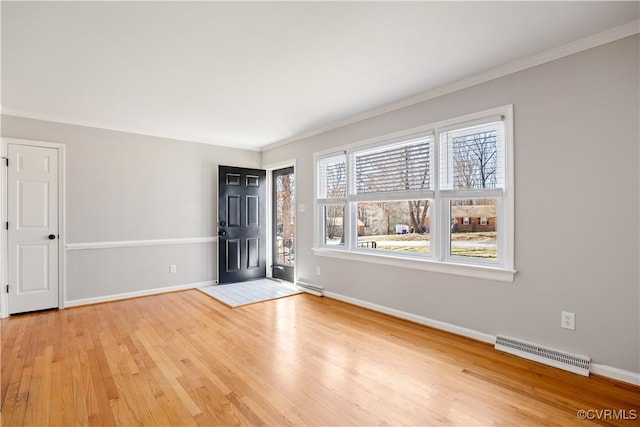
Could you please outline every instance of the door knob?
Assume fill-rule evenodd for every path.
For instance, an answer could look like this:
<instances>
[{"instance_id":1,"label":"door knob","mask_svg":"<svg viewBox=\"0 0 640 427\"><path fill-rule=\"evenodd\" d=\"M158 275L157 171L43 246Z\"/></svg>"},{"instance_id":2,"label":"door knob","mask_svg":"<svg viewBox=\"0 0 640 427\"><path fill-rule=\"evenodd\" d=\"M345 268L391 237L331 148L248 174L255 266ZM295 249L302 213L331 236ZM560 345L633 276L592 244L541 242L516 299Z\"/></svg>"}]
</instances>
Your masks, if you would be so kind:
<instances>
[{"instance_id":1,"label":"door knob","mask_svg":"<svg viewBox=\"0 0 640 427\"><path fill-rule=\"evenodd\" d=\"M226 232L225 230L221 230L218 232L219 236L226 236Z\"/></svg>"},{"instance_id":2,"label":"door knob","mask_svg":"<svg viewBox=\"0 0 640 427\"><path fill-rule=\"evenodd\" d=\"M219 226L223 226L222 227L226 226L226 222L224 221L220 221L219 224Z\"/></svg>"},{"instance_id":3,"label":"door knob","mask_svg":"<svg viewBox=\"0 0 640 427\"><path fill-rule=\"evenodd\" d=\"M49 234L51 235L48 235L48 239L51 240L53 240L57 237L53 234Z\"/></svg>"}]
</instances>

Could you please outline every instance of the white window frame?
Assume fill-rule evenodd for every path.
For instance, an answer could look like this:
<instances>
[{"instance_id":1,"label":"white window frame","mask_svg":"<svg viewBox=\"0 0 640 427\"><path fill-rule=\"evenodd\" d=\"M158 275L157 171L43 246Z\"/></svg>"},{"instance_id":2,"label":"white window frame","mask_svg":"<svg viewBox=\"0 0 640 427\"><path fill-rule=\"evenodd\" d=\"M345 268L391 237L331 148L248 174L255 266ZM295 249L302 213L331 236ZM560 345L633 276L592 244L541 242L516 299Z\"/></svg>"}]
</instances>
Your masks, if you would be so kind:
<instances>
[{"instance_id":1,"label":"white window frame","mask_svg":"<svg viewBox=\"0 0 640 427\"><path fill-rule=\"evenodd\" d=\"M453 274L509 282L513 282L515 273L514 238L514 204L513 105L506 105L487 110L336 148L314 153L314 254L321 256ZM461 190L441 189L440 178L440 134L449 129L486 122L491 118L502 116L504 125L504 189ZM431 169L432 189L424 190L379 194L372 193L356 194L351 158L356 154L399 143L412 137L434 133L434 143L431 151ZM357 247L357 203L364 201L400 201L418 199L431 199L430 226L431 251L429 255L402 254ZM497 202L497 240L498 260L489 262L473 257L450 256L450 203L452 199L495 198ZM345 156L346 184L346 197L337 199L319 198L319 161L338 156ZM324 245L324 206L344 204L343 230L344 245Z\"/></svg>"}]
</instances>

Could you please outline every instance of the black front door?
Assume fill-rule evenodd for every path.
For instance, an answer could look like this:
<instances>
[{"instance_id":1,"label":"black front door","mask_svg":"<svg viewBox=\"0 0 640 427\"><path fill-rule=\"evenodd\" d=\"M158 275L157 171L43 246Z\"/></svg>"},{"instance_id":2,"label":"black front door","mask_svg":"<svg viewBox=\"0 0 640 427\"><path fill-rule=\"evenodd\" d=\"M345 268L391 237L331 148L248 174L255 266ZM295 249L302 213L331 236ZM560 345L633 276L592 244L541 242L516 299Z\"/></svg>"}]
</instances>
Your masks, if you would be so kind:
<instances>
[{"instance_id":1,"label":"black front door","mask_svg":"<svg viewBox=\"0 0 640 427\"><path fill-rule=\"evenodd\" d=\"M219 166L218 197L218 280L220 284L237 282L266 277L266 226L265 222L266 214L266 172L262 170L225 166Z\"/></svg>"}]
</instances>

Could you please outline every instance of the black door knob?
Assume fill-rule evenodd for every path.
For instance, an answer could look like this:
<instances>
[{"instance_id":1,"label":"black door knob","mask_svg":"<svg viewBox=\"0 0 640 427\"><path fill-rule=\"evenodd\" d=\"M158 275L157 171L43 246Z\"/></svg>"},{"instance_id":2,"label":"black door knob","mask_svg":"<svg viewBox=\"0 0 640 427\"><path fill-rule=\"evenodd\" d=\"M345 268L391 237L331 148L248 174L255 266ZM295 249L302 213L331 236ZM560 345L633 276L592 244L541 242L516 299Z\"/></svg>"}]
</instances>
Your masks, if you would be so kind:
<instances>
[{"instance_id":1,"label":"black door knob","mask_svg":"<svg viewBox=\"0 0 640 427\"><path fill-rule=\"evenodd\" d=\"M218 232L219 236L226 236L226 232L227 231L221 230Z\"/></svg>"},{"instance_id":2,"label":"black door knob","mask_svg":"<svg viewBox=\"0 0 640 427\"><path fill-rule=\"evenodd\" d=\"M221 221L220 220L219 225L223 227L226 226L226 222L225 221Z\"/></svg>"},{"instance_id":3,"label":"black door knob","mask_svg":"<svg viewBox=\"0 0 640 427\"><path fill-rule=\"evenodd\" d=\"M51 235L48 235L48 239L53 240L57 237L53 234L49 234Z\"/></svg>"}]
</instances>

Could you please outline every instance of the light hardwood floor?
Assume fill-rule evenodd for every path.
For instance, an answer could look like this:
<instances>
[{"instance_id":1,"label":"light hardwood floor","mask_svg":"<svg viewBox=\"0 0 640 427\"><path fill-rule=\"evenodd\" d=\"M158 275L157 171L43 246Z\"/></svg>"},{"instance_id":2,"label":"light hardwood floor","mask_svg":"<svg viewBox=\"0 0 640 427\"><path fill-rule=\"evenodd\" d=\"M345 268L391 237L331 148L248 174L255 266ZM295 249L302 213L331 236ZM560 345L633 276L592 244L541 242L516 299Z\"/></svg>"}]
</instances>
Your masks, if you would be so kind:
<instances>
[{"instance_id":1,"label":"light hardwood floor","mask_svg":"<svg viewBox=\"0 0 640 427\"><path fill-rule=\"evenodd\" d=\"M595 376L585 378L495 351L491 346L326 298L303 295L232 309L195 290L186 291L70 309L15 316L2 320L2 426L94 425L554 425L589 424L576 418L579 409L640 411L640 388ZM600 424L636 425L637 421L601 420Z\"/></svg>"}]
</instances>

